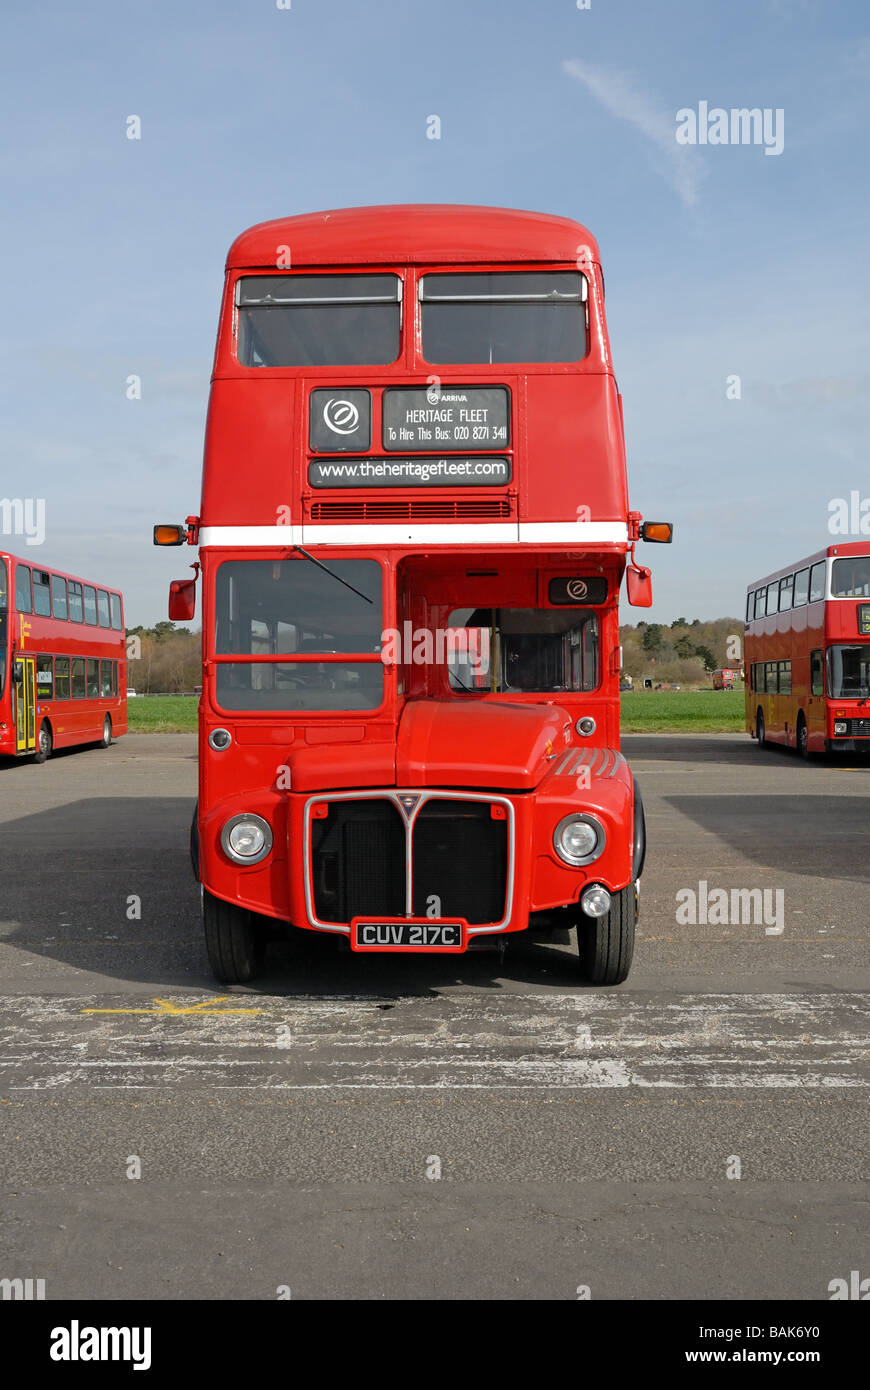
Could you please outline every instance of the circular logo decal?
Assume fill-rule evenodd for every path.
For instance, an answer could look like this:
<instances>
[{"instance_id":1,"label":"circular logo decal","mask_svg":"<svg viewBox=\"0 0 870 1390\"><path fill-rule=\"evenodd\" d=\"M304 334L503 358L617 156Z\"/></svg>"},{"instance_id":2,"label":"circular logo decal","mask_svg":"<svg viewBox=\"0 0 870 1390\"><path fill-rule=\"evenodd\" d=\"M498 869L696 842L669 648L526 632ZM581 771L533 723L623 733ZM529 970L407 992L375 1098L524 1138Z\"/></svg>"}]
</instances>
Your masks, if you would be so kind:
<instances>
[{"instance_id":1,"label":"circular logo decal","mask_svg":"<svg viewBox=\"0 0 870 1390\"><path fill-rule=\"evenodd\" d=\"M360 415L358 407L351 401L345 399L329 398L323 410L323 420L330 430L341 435L348 435L354 432L359 424Z\"/></svg>"},{"instance_id":2,"label":"circular logo decal","mask_svg":"<svg viewBox=\"0 0 870 1390\"><path fill-rule=\"evenodd\" d=\"M588 591L588 586L584 580L578 578L568 581L566 588L568 596L574 600L581 600L586 598Z\"/></svg>"}]
</instances>

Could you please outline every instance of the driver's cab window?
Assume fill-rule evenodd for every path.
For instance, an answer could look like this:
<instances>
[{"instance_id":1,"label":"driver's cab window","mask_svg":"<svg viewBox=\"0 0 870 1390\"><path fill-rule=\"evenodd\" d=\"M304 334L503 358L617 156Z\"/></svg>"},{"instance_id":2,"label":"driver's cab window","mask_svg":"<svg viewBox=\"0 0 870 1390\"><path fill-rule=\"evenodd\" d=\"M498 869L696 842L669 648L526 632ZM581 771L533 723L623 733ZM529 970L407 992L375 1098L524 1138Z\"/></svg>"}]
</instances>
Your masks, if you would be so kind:
<instances>
[{"instance_id":1,"label":"driver's cab window","mask_svg":"<svg viewBox=\"0 0 870 1390\"><path fill-rule=\"evenodd\" d=\"M448 629L456 635L447 652L449 683L453 691L473 693L515 693L578 692L596 689L599 680L598 617L593 610L461 608L451 612Z\"/></svg>"}]
</instances>

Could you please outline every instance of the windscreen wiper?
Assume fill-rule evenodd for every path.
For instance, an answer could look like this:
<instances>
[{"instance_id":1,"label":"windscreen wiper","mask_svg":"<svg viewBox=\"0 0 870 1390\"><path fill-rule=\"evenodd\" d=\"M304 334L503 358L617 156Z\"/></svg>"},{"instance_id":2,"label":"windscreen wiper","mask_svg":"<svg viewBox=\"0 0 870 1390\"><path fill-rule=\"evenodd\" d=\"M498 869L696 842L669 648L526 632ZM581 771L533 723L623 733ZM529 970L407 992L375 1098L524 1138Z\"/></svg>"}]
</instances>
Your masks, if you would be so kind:
<instances>
[{"instance_id":1,"label":"windscreen wiper","mask_svg":"<svg viewBox=\"0 0 870 1390\"><path fill-rule=\"evenodd\" d=\"M317 559L301 546L297 544L291 547L300 553L307 559L323 570L334 579L342 584L367 602L373 604L373 599L360 591Z\"/></svg>"}]
</instances>

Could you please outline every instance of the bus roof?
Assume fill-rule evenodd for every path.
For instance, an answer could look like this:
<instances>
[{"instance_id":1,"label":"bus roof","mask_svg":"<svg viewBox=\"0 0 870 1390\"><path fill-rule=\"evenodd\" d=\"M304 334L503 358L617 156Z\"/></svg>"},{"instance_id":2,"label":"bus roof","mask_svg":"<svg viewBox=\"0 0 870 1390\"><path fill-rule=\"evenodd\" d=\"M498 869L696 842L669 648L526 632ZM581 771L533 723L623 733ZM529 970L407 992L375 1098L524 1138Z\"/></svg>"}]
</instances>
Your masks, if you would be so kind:
<instances>
[{"instance_id":1,"label":"bus roof","mask_svg":"<svg viewBox=\"0 0 870 1390\"><path fill-rule=\"evenodd\" d=\"M33 556L20 556L10 551L0 550L0 560L11 560L27 566L32 570L38 570L54 574L67 580L77 582L90 587L103 589L110 593L114 593L123 599L123 593L117 586L113 586L91 579L85 579L78 575L72 574Z\"/></svg>"},{"instance_id":2,"label":"bus roof","mask_svg":"<svg viewBox=\"0 0 870 1390\"><path fill-rule=\"evenodd\" d=\"M372 206L316 212L259 223L244 232L231 244L226 268L276 267L281 247L289 246L291 267L347 264L430 263L576 262L582 250L583 259L599 262L597 241L584 226L568 218L536 212L469 205L412 204Z\"/></svg>"},{"instance_id":3,"label":"bus roof","mask_svg":"<svg viewBox=\"0 0 870 1390\"><path fill-rule=\"evenodd\" d=\"M841 556L870 555L870 536L864 541L841 542L827 546L811 555L786 565L775 571L748 584L747 593L757 589L827 558Z\"/></svg>"}]
</instances>

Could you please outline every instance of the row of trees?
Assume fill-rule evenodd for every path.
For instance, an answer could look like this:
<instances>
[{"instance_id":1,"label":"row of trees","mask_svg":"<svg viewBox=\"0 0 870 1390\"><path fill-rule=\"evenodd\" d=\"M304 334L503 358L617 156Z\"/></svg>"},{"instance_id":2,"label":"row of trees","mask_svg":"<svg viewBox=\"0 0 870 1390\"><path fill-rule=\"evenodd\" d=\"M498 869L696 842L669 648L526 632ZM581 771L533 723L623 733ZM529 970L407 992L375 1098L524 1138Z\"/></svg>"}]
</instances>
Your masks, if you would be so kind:
<instances>
[{"instance_id":1,"label":"row of trees","mask_svg":"<svg viewBox=\"0 0 870 1390\"><path fill-rule=\"evenodd\" d=\"M164 620L150 628L138 627L127 630L128 662L128 685L141 695L191 692L201 682L201 634Z\"/></svg>"},{"instance_id":2,"label":"row of trees","mask_svg":"<svg viewBox=\"0 0 870 1390\"><path fill-rule=\"evenodd\" d=\"M620 640L623 651L623 671L637 683L648 676L657 682L685 685L710 685L709 671L725 667L742 668L742 620L727 618L706 622L677 618L669 625L641 622L620 627Z\"/></svg>"}]
</instances>

